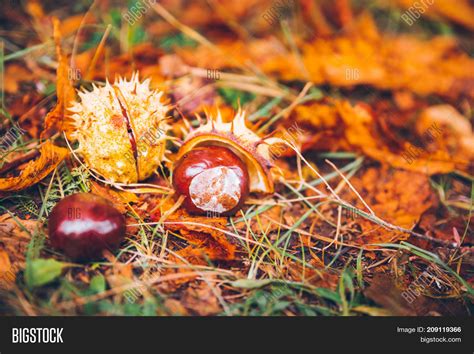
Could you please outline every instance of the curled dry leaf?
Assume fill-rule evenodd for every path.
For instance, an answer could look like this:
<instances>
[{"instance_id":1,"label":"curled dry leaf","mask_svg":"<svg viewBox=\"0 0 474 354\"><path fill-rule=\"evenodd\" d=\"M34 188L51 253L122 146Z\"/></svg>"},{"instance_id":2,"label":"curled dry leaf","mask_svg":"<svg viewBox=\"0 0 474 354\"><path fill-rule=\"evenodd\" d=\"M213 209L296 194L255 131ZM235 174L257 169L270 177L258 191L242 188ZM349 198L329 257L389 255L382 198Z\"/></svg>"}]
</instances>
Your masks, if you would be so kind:
<instances>
[{"instance_id":1,"label":"curled dry leaf","mask_svg":"<svg viewBox=\"0 0 474 354\"><path fill-rule=\"evenodd\" d=\"M417 117L415 127L411 133L418 138L413 144L407 140L402 140L396 136L403 127L386 126L387 121L382 121L384 117L376 117L371 108L365 104L359 104L353 105L347 101L339 100L324 100L324 101L298 106L285 124L286 128L296 124L301 125L301 134L297 137L302 146L302 150L343 151L352 151L356 149L373 159L396 168L427 174L447 173L451 172L457 168L463 170L472 162L472 145L474 140L470 123L450 105L432 106L426 109ZM422 143L427 146L421 148Z\"/></svg>"},{"instance_id":2,"label":"curled dry leaf","mask_svg":"<svg viewBox=\"0 0 474 354\"><path fill-rule=\"evenodd\" d=\"M336 105L338 111L346 127L344 133L346 138L351 145L358 148L370 157L383 163L387 163L394 167L428 174L443 173L448 173L454 170L456 166L454 161L447 151L439 149L427 154L426 152L420 153L420 150L416 150L417 154L416 158L407 158L403 153L412 150L410 142L404 142L402 150L396 153L389 149L385 142L387 140L379 136L374 118L369 111L361 105L352 106L348 101L340 101Z\"/></svg>"},{"instance_id":3,"label":"curled dry leaf","mask_svg":"<svg viewBox=\"0 0 474 354\"><path fill-rule=\"evenodd\" d=\"M57 82L56 86L57 98L57 105L46 115L42 136L44 136L52 130L55 129L59 129L63 131L68 135L72 131L72 127L67 119L66 111L70 101L71 103L75 98L75 91L70 78L71 69L68 60L61 47L61 41L62 37L60 29L60 23L57 18L53 18L54 32L54 38L56 49L56 54L58 63L57 72Z\"/></svg>"},{"instance_id":4,"label":"curled dry leaf","mask_svg":"<svg viewBox=\"0 0 474 354\"><path fill-rule=\"evenodd\" d=\"M69 152L69 150L55 145L48 141L40 148L40 155L35 161L30 161L17 177L12 177L0 178L0 191L12 192L13 191L19 191L27 188L37 183L47 176L50 173L65 159Z\"/></svg>"},{"instance_id":5,"label":"curled dry leaf","mask_svg":"<svg viewBox=\"0 0 474 354\"><path fill-rule=\"evenodd\" d=\"M423 110L416 123L416 130L420 136L431 130L435 127L439 129L443 134L443 138L447 138L445 144L452 150L458 152L459 159L468 159L471 163L474 159L474 134L469 120L461 114L451 105L444 104L440 105L431 106Z\"/></svg>"}]
</instances>

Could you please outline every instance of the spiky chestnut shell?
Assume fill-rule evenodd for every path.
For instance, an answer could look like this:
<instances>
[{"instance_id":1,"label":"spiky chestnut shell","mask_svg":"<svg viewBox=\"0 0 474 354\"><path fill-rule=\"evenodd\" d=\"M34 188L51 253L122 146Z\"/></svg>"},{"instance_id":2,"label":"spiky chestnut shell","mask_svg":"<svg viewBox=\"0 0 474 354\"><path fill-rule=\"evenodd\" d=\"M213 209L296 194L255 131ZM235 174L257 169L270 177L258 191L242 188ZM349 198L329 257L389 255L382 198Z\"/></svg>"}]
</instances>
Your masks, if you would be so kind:
<instances>
[{"instance_id":1,"label":"spiky chestnut shell","mask_svg":"<svg viewBox=\"0 0 474 354\"><path fill-rule=\"evenodd\" d=\"M230 150L234 153L243 161L247 168L249 175L249 188L250 192L274 193L273 171L275 167L271 150L272 145L285 143L282 139L274 137L266 138L262 138L246 126L245 117L245 112L239 111L231 122L224 122L219 111L216 117L208 116L206 124L202 125L198 128L190 131L178 152L176 160L180 160L186 153L199 146L222 146Z\"/></svg>"},{"instance_id":2,"label":"spiky chestnut shell","mask_svg":"<svg viewBox=\"0 0 474 354\"><path fill-rule=\"evenodd\" d=\"M76 151L82 156L88 166L112 182L127 183L133 183L149 178L165 158L167 134L169 126L166 122L166 114L168 107L161 102L162 92L150 89L148 79L142 82L139 81L138 74L134 74L130 81L119 77L112 85L107 81L105 86L101 87L93 86L92 91L83 90L78 92L81 101L75 103L69 108L75 129L71 136L79 142L79 146Z\"/></svg>"},{"instance_id":3,"label":"spiky chestnut shell","mask_svg":"<svg viewBox=\"0 0 474 354\"><path fill-rule=\"evenodd\" d=\"M204 146L195 148L185 154L176 164L173 175L173 185L177 193L185 196L183 205L190 213L199 214L206 213L213 214L232 215L242 207L249 192L249 177L247 168L240 158L229 149L219 146Z\"/></svg>"},{"instance_id":4,"label":"spiky chestnut shell","mask_svg":"<svg viewBox=\"0 0 474 354\"><path fill-rule=\"evenodd\" d=\"M224 122L219 111L216 118L209 116L206 123L195 130L190 131L178 152L173 175L173 182L178 194L185 195L184 206L191 212L201 209L212 212L228 215L238 210L245 200L247 192L246 188L236 206L229 210L215 205L209 209L201 208L196 209L196 204L192 197L193 187L189 184L188 180L197 166L201 169L204 167L209 168L208 160L212 159L213 174L206 175L207 181L203 178L201 195L219 200L224 199L219 193L229 194L223 186L235 184L235 176L217 167L227 167L229 162L217 161L216 155L220 155L222 151L227 151L231 154L226 159L236 165L234 158L239 160L244 167L248 176L248 192L274 193L273 172L274 166L272 160L271 148L273 144L282 144L282 140L278 138L262 138L246 126L244 113L239 111L231 122ZM201 156L202 164L200 165L195 160L197 156ZM210 179L215 179L220 188L216 188ZM205 151L198 154L194 151ZM195 195L198 189L194 188ZM188 170L188 175L183 172ZM186 170L183 166L189 166ZM221 183L222 178L226 181ZM205 176L201 174L196 177ZM213 193L208 193L211 189Z\"/></svg>"}]
</instances>

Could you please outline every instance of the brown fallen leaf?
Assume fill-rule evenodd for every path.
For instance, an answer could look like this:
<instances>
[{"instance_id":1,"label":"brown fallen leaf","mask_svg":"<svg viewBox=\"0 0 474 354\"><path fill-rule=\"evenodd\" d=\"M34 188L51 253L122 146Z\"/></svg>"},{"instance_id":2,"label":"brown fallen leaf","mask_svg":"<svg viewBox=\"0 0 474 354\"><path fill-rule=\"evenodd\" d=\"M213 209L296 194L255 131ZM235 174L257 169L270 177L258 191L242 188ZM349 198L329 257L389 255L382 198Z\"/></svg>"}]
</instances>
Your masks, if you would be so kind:
<instances>
[{"instance_id":1,"label":"brown fallen leaf","mask_svg":"<svg viewBox=\"0 0 474 354\"><path fill-rule=\"evenodd\" d=\"M16 278L16 272L10 261L8 254L4 249L0 249L0 289L10 289L14 283Z\"/></svg>"},{"instance_id":2,"label":"brown fallen leaf","mask_svg":"<svg viewBox=\"0 0 474 354\"><path fill-rule=\"evenodd\" d=\"M150 78L152 88L163 90L164 78L159 65L159 58L163 55L163 51L150 43L140 43L131 48L130 51L119 56L115 56L110 61L99 61L94 69L91 69L91 75L97 80L104 81L108 78L112 78L116 76L120 76L129 78L137 69L140 73L140 76ZM81 59L87 61L85 57Z\"/></svg>"},{"instance_id":3,"label":"brown fallen leaf","mask_svg":"<svg viewBox=\"0 0 474 354\"><path fill-rule=\"evenodd\" d=\"M133 280L133 268L132 264L125 264L115 260L110 268L105 272L105 276L109 285L113 288L116 287L124 286L131 283Z\"/></svg>"},{"instance_id":4,"label":"brown fallen leaf","mask_svg":"<svg viewBox=\"0 0 474 354\"><path fill-rule=\"evenodd\" d=\"M196 248L192 255L195 255L200 253L211 260L231 260L235 259L235 252L236 246L229 242L224 233L215 229L226 229L226 218L211 218L195 216L190 216L184 211L180 209L175 213L168 217L166 221L166 227L171 230L179 232L188 242Z\"/></svg>"},{"instance_id":5,"label":"brown fallen leaf","mask_svg":"<svg viewBox=\"0 0 474 354\"><path fill-rule=\"evenodd\" d=\"M40 148L40 157L33 161L30 161L22 171L19 176L13 177L0 178L0 191L6 191L10 192L23 190L39 182L54 170L69 154L69 150L55 145L48 141Z\"/></svg>"},{"instance_id":6,"label":"brown fallen leaf","mask_svg":"<svg viewBox=\"0 0 474 354\"><path fill-rule=\"evenodd\" d=\"M164 307L165 307L167 311L166 315L177 316L188 316L189 314L185 307L183 306L181 302L175 299L171 298L166 298L164 302Z\"/></svg>"},{"instance_id":7,"label":"brown fallen leaf","mask_svg":"<svg viewBox=\"0 0 474 354\"><path fill-rule=\"evenodd\" d=\"M440 302L423 295L418 296L414 301L410 302L405 299L403 294L403 290L396 285L392 276L388 274L376 274L372 280L370 285L364 293L370 299L390 312L392 316L430 316L437 315L458 316L466 312L458 301L446 299Z\"/></svg>"},{"instance_id":8,"label":"brown fallen leaf","mask_svg":"<svg viewBox=\"0 0 474 354\"><path fill-rule=\"evenodd\" d=\"M169 254L169 261L177 265L177 267L164 269L163 274L180 273L188 273L193 271L196 266L207 266L206 255L201 248L195 248L192 246L188 246L178 250L173 254ZM197 272L195 275L184 276L161 285L161 289L166 292L174 292L182 285L192 281L200 276Z\"/></svg>"},{"instance_id":9,"label":"brown fallen leaf","mask_svg":"<svg viewBox=\"0 0 474 354\"><path fill-rule=\"evenodd\" d=\"M312 43L305 43L302 47L303 62L315 84L326 83L338 86L349 87L362 84L371 85L384 90L395 90L404 89L422 96L433 94L444 96L455 97L464 95L473 97L474 61L459 49L458 44L452 38L438 37L428 40L421 40L412 35L400 35L396 36L379 32L372 17L364 12L356 21L347 34L335 36L329 39L317 37ZM296 70L294 58L280 56L268 60L263 70L271 70L281 75L287 80L302 79L301 72Z\"/></svg>"},{"instance_id":10,"label":"brown fallen leaf","mask_svg":"<svg viewBox=\"0 0 474 354\"><path fill-rule=\"evenodd\" d=\"M391 276L384 274L376 274L373 279L370 285L364 293L368 298L384 308L390 311L391 315L396 316L415 316L416 312L412 309L402 295L402 290L396 287Z\"/></svg>"},{"instance_id":11,"label":"brown fallen leaf","mask_svg":"<svg viewBox=\"0 0 474 354\"><path fill-rule=\"evenodd\" d=\"M398 111L381 112L374 107L361 103L354 105L347 101L332 99L326 99L321 101L296 107L289 120L283 124L286 130L294 125L299 126L298 130L302 132L297 138L303 150L341 151L349 151L358 150L383 164L387 164L397 168L427 174L447 173L456 169L465 170L473 162L472 152L474 144L474 136L468 120L450 106L446 105L429 107L416 116L415 124L409 133L416 139L412 144L408 139L402 140L397 136L402 130L406 130L406 125L397 126L392 122L405 119ZM387 122L386 114L391 114L392 121ZM438 130L432 127L437 123Z\"/></svg>"},{"instance_id":12,"label":"brown fallen leaf","mask_svg":"<svg viewBox=\"0 0 474 354\"><path fill-rule=\"evenodd\" d=\"M0 247L8 253L9 259L16 269L22 269L24 265L26 250L31 239L31 235L35 233L38 227L38 221L32 220L27 220L15 219L8 213L0 216Z\"/></svg>"},{"instance_id":13,"label":"brown fallen leaf","mask_svg":"<svg viewBox=\"0 0 474 354\"><path fill-rule=\"evenodd\" d=\"M219 287L214 287L214 289L211 289L211 285L205 282L201 282L198 284L192 284L187 288L182 297L181 300L182 305L187 309L200 316L209 316L217 314L221 312L222 310L216 295L214 292L220 293Z\"/></svg>"},{"instance_id":14,"label":"brown fallen leaf","mask_svg":"<svg viewBox=\"0 0 474 354\"><path fill-rule=\"evenodd\" d=\"M281 122L280 129L288 133L290 129L297 130L296 139L301 146L301 152L309 150L328 151L344 151L351 150L351 147L344 138L344 124L336 107L334 100L325 98L325 99L296 106L289 118ZM288 149L282 156L293 155L295 153Z\"/></svg>"}]
</instances>

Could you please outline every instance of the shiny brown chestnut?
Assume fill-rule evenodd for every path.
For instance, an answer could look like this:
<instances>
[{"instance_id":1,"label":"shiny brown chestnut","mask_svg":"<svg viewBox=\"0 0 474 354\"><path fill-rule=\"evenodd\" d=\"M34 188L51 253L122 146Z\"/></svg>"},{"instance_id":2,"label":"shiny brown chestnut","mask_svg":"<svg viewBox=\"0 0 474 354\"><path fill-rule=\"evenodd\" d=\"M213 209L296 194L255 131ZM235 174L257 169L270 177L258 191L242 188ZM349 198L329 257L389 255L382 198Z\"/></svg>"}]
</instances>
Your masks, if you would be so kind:
<instances>
[{"instance_id":1,"label":"shiny brown chestnut","mask_svg":"<svg viewBox=\"0 0 474 354\"><path fill-rule=\"evenodd\" d=\"M49 217L48 233L51 245L55 248L61 251L67 256L75 260L90 260L100 258L103 251L107 249L112 251L116 249L125 236L126 225L123 215L106 199L90 193L78 193L64 198L54 207Z\"/></svg>"},{"instance_id":2,"label":"shiny brown chestnut","mask_svg":"<svg viewBox=\"0 0 474 354\"><path fill-rule=\"evenodd\" d=\"M193 214L222 215L232 215L241 208L249 193L249 176L246 165L234 152L227 148L219 146L202 146L195 147L184 155L176 164L173 174L173 185L177 194L185 196L183 204L187 211Z\"/></svg>"}]
</instances>

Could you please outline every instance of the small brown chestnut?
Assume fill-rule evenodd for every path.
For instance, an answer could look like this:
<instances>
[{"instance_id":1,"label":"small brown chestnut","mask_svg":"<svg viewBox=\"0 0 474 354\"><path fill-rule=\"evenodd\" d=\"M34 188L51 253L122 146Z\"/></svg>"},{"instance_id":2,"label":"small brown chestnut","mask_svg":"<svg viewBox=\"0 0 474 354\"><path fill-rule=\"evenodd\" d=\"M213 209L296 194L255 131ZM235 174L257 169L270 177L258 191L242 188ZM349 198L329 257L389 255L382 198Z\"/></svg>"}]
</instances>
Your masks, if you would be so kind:
<instances>
[{"instance_id":1,"label":"small brown chestnut","mask_svg":"<svg viewBox=\"0 0 474 354\"><path fill-rule=\"evenodd\" d=\"M249 193L249 177L246 165L234 152L227 148L219 146L194 147L191 151L184 154L176 164L173 175L173 185L178 195L185 195L183 205L190 213L197 214L226 215L231 215L240 209Z\"/></svg>"},{"instance_id":2,"label":"small brown chestnut","mask_svg":"<svg viewBox=\"0 0 474 354\"><path fill-rule=\"evenodd\" d=\"M54 207L49 217L48 231L51 244L53 247L63 252L66 256L76 260L87 260L100 258L103 250L108 249L113 251L118 247L125 235L126 226L124 217L108 200L90 193L78 193L64 198Z\"/></svg>"}]
</instances>

